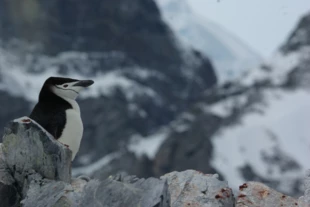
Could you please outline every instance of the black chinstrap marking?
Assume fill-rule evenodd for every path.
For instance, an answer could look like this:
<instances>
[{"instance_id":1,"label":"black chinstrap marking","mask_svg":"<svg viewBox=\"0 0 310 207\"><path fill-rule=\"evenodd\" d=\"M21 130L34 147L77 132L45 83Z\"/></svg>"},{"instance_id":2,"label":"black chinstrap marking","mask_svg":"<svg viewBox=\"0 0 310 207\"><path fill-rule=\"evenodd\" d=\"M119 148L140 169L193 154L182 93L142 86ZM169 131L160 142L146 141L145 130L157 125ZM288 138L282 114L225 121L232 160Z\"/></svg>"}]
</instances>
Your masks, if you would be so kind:
<instances>
[{"instance_id":1,"label":"black chinstrap marking","mask_svg":"<svg viewBox=\"0 0 310 207\"><path fill-rule=\"evenodd\" d=\"M70 90L78 94L80 94L78 92L72 89L64 89L59 87L55 85L53 85L57 88L63 90Z\"/></svg>"}]
</instances>

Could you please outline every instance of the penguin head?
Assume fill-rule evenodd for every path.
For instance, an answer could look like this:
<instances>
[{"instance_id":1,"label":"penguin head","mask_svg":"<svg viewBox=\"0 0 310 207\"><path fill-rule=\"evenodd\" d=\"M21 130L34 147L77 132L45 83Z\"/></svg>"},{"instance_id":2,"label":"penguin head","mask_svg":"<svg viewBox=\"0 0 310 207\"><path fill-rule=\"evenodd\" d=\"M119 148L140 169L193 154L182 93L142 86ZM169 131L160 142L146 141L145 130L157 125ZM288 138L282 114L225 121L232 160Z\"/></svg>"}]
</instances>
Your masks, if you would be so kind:
<instances>
[{"instance_id":1,"label":"penguin head","mask_svg":"<svg viewBox=\"0 0 310 207\"><path fill-rule=\"evenodd\" d=\"M43 86L41 91L40 96L44 96L44 93L49 92L51 92L62 98L72 99L76 99L79 94L80 91L94 83L94 81L90 80L80 80L68 78L58 77L49 77L45 82Z\"/></svg>"}]
</instances>

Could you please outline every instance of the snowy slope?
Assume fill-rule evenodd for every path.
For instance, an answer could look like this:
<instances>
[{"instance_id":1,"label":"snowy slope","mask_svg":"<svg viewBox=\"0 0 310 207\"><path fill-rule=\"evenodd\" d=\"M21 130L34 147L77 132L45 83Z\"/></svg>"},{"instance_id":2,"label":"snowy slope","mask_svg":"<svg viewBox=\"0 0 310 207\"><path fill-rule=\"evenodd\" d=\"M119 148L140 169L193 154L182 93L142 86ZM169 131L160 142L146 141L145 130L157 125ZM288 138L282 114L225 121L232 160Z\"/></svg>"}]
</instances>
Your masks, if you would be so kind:
<instances>
[{"instance_id":1,"label":"snowy slope","mask_svg":"<svg viewBox=\"0 0 310 207\"><path fill-rule=\"evenodd\" d=\"M123 90L129 100L133 99L135 95L145 95L151 97L155 97L156 93L151 89L141 85L135 81L131 80L125 76L125 71L127 70L135 72L141 79L150 77L151 76L158 76L155 72L144 70L137 66L135 67L115 69L111 71L97 73L94 75L86 75L81 72L76 71L77 66L73 63L78 60L78 67L89 72L96 62L96 61L89 59L90 54L79 52L64 52L55 57L39 56L37 62L35 70L40 72L28 72L29 66L26 61L24 62L20 61L17 56L7 50L0 48L0 74L3 78L0 82L0 89L6 91L15 96L21 96L32 102L37 102L38 93L46 79L51 76L60 76L78 79L85 79L86 77L95 81L95 84L90 88L82 92L81 96L82 98L93 97L97 97L100 95L110 95L117 87ZM60 68L65 64L69 71L64 75L59 72ZM110 56L114 54L106 53L102 53L101 55Z\"/></svg>"},{"instance_id":2,"label":"snowy slope","mask_svg":"<svg viewBox=\"0 0 310 207\"><path fill-rule=\"evenodd\" d=\"M310 103L310 92L301 89L294 91L276 90L268 90L264 91L265 106L260 106L261 113L249 113L243 116L240 124L220 129L212 138L214 146L214 154L212 164L228 181L234 188L246 181L240 169L246 166L250 166L257 176L270 180L280 180L280 185L276 187L283 192L291 192L293 183L288 182L302 178L305 171L310 168L309 158L310 154L310 132L308 124L310 123L310 107L308 103Z\"/></svg>"},{"instance_id":3,"label":"snowy slope","mask_svg":"<svg viewBox=\"0 0 310 207\"><path fill-rule=\"evenodd\" d=\"M164 20L165 20L185 45L188 45L205 54L208 55L215 66L220 83L237 78L245 72L252 69L261 62L260 56L252 50L236 37L218 25L197 15L191 11L191 9L187 4L185 0L156 0L156 1L161 9Z\"/></svg>"},{"instance_id":4,"label":"snowy slope","mask_svg":"<svg viewBox=\"0 0 310 207\"><path fill-rule=\"evenodd\" d=\"M277 182L277 189L283 192L294 194L294 187L298 181L310 167L309 159L310 155L310 130L309 126L310 120L310 96L309 85L305 87L302 83L310 80L308 78L309 68L307 63L310 58L310 46L304 46L297 50L286 53L279 51L264 64L264 68L257 69L238 82L243 86L250 87L254 84L261 81L268 81L273 87L267 87L257 92L257 96L261 96L261 103L257 103L252 106L256 111L247 112L241 118L238 124L221 128L212 138L214 146L214 153L212 164L227 179L231 186L237 187L238 185L246 180L241 170L243 167L248 166L255 172L256 176L271 181ZM229 116L235 98L233 97L213 105L209 109L219 116ZM298 85L292 88L287 88L283 87L291 74L298 69L304 72L299 81ZM248 97L243 94L243 99Z\"/></svg>"},{"instance_id":5,"label":"snowy slope","mask_svg":"<svg viewBox=\"0 0 310 207\"><path fill-rule=\"evenodd\" d=\"M280 191L292 195L298 195L301 188L299 184L306 170L310 168L309 158L310 154L310 95L309 84L310 78L309 74L310 46L305 45L297 50L290 51L285 53L280 50L276 53L260 67L248 72L245 76L240 78L229 87L223 85L206 95L206 100L199 101L187 112L180 114L178 118L171 123L163 138L154 134L155 138L148 141L140 140L139 148L130 148L140 157L142 151L152 159L154 152L154 147L163 142L154 159L157 169L167 168L167 171L176 170L183 170L183 168L200 168L200 164L205 166L210 165L228 181L230 186L236 189L243 183L250 180L255 180L263 182ZM211 129L204 131L203 140L199 140L199 135L195 135L194 130L200 131L200 127ZM194 149L195 160L185 152ZM202 153L208 150L213 152L211 158ZM292 77L297 78L295 83L289 82ZM191 166L186 161L190 159L194 162ZM219 119L219 124L211 123ZM212 143L210 147L208 143L210 139ZM215 115L218 119L211 118ZM165 160L170 160L168 165ZM150 156L147 152L152 152ZM211 159L210 163L206 160ZM187 164L183 167L183 163Z\"/></svg>"}]
</instances>

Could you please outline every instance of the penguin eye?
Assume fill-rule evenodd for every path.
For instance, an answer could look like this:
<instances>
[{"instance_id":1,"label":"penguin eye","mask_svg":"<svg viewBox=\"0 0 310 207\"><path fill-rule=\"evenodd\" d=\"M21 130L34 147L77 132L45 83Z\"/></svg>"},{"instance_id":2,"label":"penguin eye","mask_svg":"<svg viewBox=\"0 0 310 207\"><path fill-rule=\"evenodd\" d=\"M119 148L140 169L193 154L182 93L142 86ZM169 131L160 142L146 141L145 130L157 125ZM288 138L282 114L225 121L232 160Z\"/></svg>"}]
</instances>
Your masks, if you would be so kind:
<instances>
[{"instance_id":1,"label":"penguin eye","mask_svg":"<svg viewBox=\"0 0 310 207\"><path fill-rule=\"evenodd\" d=\"M66 84L62 86L65 88L67 88L69 86Z\"/></svg>"}]
</instances>

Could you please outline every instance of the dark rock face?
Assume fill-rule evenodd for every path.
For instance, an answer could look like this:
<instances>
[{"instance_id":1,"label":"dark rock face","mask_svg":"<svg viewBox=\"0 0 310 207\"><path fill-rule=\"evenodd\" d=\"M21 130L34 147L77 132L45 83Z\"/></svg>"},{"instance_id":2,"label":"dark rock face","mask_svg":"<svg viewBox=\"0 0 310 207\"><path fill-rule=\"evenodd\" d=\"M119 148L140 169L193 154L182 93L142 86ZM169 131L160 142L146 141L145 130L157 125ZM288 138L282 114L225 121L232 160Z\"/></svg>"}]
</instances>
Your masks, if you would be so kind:
<instances>
[{"instance_id":1,"label":"dark rock face","mask_svg":"<svg viewBox=\"0 0 310 207\"><path fill-rule=\"evenodd\" d=\"M0 91L0 103L2 103L5 108L5 110L0 110L0 125L2 128L7 125L8 120L12 120L14 117L18 117L22 115L27 115L30 110L31 104L23 98L10 95L8 92ZM1 131L0 142L2 142L2 137L3 131Z\"/></svg>"},{"instance_id":2,"label":"dark rock face","mask_svg":"<svg viewBox=\"0 0 310 207\"><path fill-rule=\"evenodd\" d=\"M1 14L3 11L2 25L1 36L8 38L14 37L41 44L43 45L43 52L50 54L57 54L64 51L113 51L111 50L121 51L126 54L138 64L149 67L154 67L170 65L174 63L179 64L181 60L180 54L177 52L170 35L169 28L162 22L158 8L153 0L135 0L131 1L123 0L107 0L101 1L97 0L85 1L56 0L58 1L36 0L29 4L21 4L17 1L2 1Z\"/></svg>"},{"instance_id":3,"label":"dark rock face","mask_svg":"<svg viewBox=\"0 0 310 207\"><path fill-rule=\"evenodd\" d=\"M180 171L188 169L193 169L204 172L213 173L217 172L208 164L205 164L210 162L212 155L213 151L213 147L211 141L208 137L211 137L221 123L221 119L210 114L210 116L205 115L200 117L198 114L193 123L189 124L188 128L181 132L175 131L170 134L167 139L160 148L154 161L154 172L156 177L174 170Z\"/></svg>"},{"instance_id":4,"label":"dark rock face","mask_svg":"<svg viewBox=\"0 0 310 207\"><path fill-rule=\"evenodd\" d=\"M5 207L15 207L19 206L18 199L19 201L18 194L18 193L16 189L13 185L6 185L0 182L0 193L1 191L0 197L1 205Z\"/></svg>"},{"instance_id":5,"label":"dark rock face","mask_svg":"<svg viewBox=\"0 0 310 207\"><path fill-rule=\"evenodd\" d=\"M4 145L0 144L0 202L2 206L9 207L15 207L19 206L19 203L20 195L15 184L14 183L14 179L9 172L8 168L5 162L3 151L3 146Z\"/></svg>"},{"instance_id":6,"label":"dark rock face","mask_svg":"<svg viewBox=\"0 0 310 207\"><path fill-rule=\"evenodd\" d=\"M292 33L289 38L287 42L282 47L282 51L284 51L286 53L299 50L300 49L305 46L309 46L310 44L310 27L309 29L310 21L310 14L307 14L301 19L297 26Z\"/></svg>"}]
</instances>

